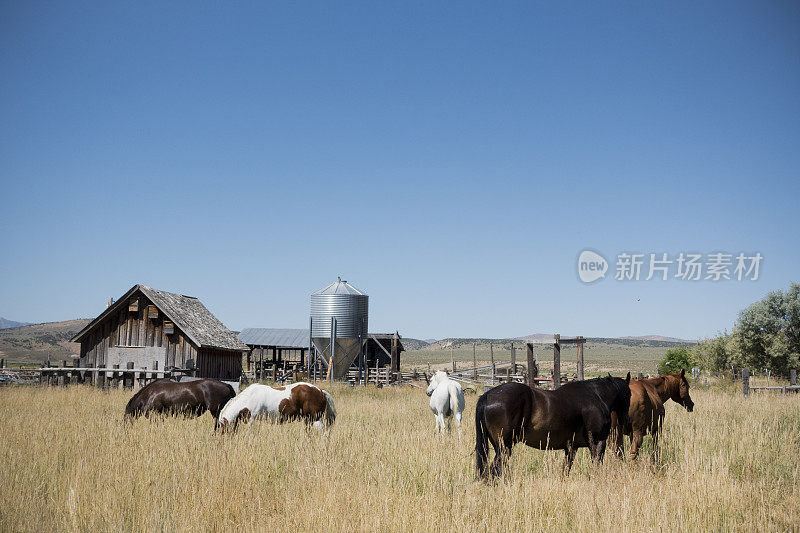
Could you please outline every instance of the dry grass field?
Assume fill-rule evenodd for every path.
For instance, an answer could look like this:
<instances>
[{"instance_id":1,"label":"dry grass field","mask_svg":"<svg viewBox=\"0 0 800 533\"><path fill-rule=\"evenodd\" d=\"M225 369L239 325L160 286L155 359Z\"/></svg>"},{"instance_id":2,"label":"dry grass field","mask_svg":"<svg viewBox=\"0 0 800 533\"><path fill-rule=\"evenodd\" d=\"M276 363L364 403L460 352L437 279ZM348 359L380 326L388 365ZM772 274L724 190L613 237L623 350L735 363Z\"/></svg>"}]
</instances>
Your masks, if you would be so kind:
<instances>
[{"instance_id":1,"label":"dry grass field","mask_svg":"<svg viewBox=\"0 0 800 533\"><path fill-rule=\"evenodd\" d=\"M796 530L800 524L800 396L757 394L746 401L733 390L693 390L696 412L689 413L669 402L661 463L654 470L647 460L624 464L610 456L599 468L590 464L586 450L580 451L571 476L561 477L562 454L516 447L509 477L491 486L474 481L474 395L468 395L462 441L454 433L443 441L433 434L434 423L423 391L411 388L332 388L339 414L336 425L326 434L308 433L302 425L259 423L228 436L214 435L210 414L194 420L171 418L126 424L121 416L130 393L78 386L65 389L22 387L0 389L0 531L103 530L435 531L604 530Z\"/></svg>"}]
</instances>

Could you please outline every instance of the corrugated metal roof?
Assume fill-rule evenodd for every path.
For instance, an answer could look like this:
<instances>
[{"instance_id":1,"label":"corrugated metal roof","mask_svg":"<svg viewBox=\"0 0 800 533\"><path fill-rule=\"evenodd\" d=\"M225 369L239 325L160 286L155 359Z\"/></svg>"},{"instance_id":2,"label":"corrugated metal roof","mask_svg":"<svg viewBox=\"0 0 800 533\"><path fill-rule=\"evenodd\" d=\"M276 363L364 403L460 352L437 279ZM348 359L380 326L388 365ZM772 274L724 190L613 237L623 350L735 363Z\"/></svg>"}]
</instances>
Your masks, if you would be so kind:
<instances>
[{"instance_id":1,"label":"corrugated metal roof","mask_svg":"<svg viewBox=\"0 0 800 533\"><path fill-rule=\"evenodd\" d=\"M350 284L347 281L343 280L339 277L336 282L331 284L326 287L315 292L311 295L347 294L354 295L367 295Z\"/></svg>"},{"instance_id":2,"label":"corrugated metal roof","mask_svg":"<svg viewBox=\"0 0 800 533\"><path fill-rule=\"evenodd\" d=\"M245 344L252 346L273 346L291 348L307 348L309 344L309 329L271 328L246 328L239 333L238 338Z\"/></svg>"}]
</instances>

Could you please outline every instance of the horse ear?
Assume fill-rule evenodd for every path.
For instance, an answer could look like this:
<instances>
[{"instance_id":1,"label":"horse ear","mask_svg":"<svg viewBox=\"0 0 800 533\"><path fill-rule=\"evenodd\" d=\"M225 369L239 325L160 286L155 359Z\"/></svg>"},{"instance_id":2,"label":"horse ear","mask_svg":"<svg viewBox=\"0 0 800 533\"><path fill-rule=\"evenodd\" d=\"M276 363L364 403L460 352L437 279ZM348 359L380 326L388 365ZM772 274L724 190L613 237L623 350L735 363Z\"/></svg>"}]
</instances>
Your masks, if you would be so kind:
<instances>
[{"instance_id":1,"label":"horse ear","mask_svg":"<svg viewBox=\"0 0 800 533\"><path fill-rule=\"evenodd\" d=\"M631 377L630 371L629 373L628 371L626 378L626 382L630 383Z\"/></svg>"},{"instance_id":2,"label":"horse ear","mask_svg":"<svg viewBox=\"0 0 800 533\"><path fill-rule=\"evenodd\" d=\"M681 369L681 371L680 375L682 378L685 377L685 369Z\"/></svg>"},{"instance_id":3,"label":"horse ear","mask_svg":"<svg viewBox=\"0 0 800 533\"><path fill-rule=\"evenodd\" d=\"M609 371L608 376L608 378L612 378L612 376Z\"/></svg>"}]
</instances>

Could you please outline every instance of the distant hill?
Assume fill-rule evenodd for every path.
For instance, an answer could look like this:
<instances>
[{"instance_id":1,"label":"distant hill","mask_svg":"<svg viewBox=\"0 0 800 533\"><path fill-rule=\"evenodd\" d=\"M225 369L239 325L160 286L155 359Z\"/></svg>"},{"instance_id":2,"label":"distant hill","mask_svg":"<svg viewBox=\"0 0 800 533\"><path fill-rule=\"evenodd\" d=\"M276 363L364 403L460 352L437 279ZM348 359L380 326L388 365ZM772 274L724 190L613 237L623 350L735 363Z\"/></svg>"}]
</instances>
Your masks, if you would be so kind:
<instances>
[{"instance_id":1,"label":"distant hill","mask_svg":"<svg viewBox=\"0 0 800 533\"><path fill-rule=\"evenodd\" d=\"M0 317L0 329L4 329L15 328L28 325L31 323L18 322L10 320Z\"/></svg>"},{"instance_id":2,"label":"distant hill","mask_svg":"<svg viewBox=\"0 0 800 533\"><path fill-rule=\"evenodd\" d=\"M405 350L418 350L423 349L428 346L429 342L424 340L409 338L405 338L400 339Z\"/></svg>"},{"instance_id":3,"label":"distant hill","mask_svg":"<svg viewBox=\"0 0 800 533\"><path fill-rule=\"evenodd\" d=\"M491 345L499 349L509 349L512 343L521 349L527 341L536 344L553 344L553 334L533 334L523 337L499 339L479 338L448 338L410 348L406 338L402 340L407 350L431 350L471 348L473 344L478 348L487 348ZM668 348L686 344L691 344L696 342L667 337L653 336L641 337L599 338L587 337L587 342L605 345L612 345ZM425 341L416 341L421 343Z\"/></svg>"},{"instance_id":4,"label":"distant hill","mask_svg":"<svg viewBox=\"0 0 800 533\"><path fill-rule=\"evenodd\" d=\"M649 341L656 341L676 343L685 344L692 344L697 342L697 341L681 339L672 337L668 337L657 335L648 335L646 336L620 337L620 339L627 339Z\"/></svg>"},{"instance_id":5,"label":"distant hill","mask_svg":"<svg viewBox=\"0 0 800 533\"><path fill-rule=\"evenodd\" d=\"M78 353L80 348L79 344L68 341L89 323L91 319L77 319L73 320L29 325L7 329L0 329L0 352L7 361L32 362L41 362L47 360L56 361Z\"/></svg>"}]
</instances>

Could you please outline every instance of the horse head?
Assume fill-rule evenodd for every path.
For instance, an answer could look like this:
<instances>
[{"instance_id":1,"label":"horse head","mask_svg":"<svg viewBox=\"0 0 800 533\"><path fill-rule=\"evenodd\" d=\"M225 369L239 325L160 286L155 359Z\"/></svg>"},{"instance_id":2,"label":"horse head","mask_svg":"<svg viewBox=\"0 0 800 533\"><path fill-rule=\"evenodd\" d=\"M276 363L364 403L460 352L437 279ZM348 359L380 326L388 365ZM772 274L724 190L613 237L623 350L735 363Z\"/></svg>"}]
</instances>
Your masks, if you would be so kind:
<instances>
[{"instance_id":1,"label":"horse head","mask_svg":"<svg viewBox=\"0 0 800 533\"><path fill-rule=\"evenodd\" d=\"M429 385L425 392L430 397L436 389L439 384L449 378L446 372L439 370L438 369L429 379L426 374L426 380Z\"/></svg>"},{"instance_id":2,"label":"horse head","mask_svg":"<svg viewBox=\"0 0 800 533\"><path fill-rule=\"evenodd\" d=\"M690 386L685 374L685 369L682 369L680 373L670 374L666 376L669 383L670 396L672 400L685 408L689 412L693 412L694 403L690 396L689 391Z\"/></svg>"}]
</instances>

